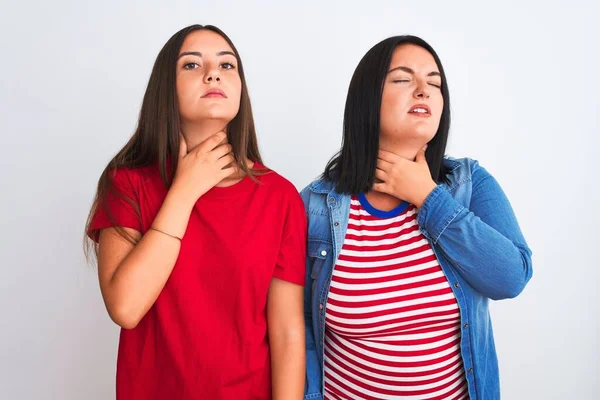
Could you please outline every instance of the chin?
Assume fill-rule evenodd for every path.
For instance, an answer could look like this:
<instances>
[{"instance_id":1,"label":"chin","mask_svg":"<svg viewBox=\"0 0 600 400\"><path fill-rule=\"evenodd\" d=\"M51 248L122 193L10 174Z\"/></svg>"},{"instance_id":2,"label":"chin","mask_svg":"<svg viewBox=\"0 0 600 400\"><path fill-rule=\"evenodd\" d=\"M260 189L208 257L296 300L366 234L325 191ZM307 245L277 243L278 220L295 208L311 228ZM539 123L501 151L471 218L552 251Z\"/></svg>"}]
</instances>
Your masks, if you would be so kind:
<instances>
[{"instance_id":1,"label":"chin","mask_svg":"<svg viewBox=\"0 0 600 400\"><path fill-rule=\"evenodd\" d=\"M436 134L438 127L433 127L429 124L417 124L411 131L411 136L416 139L424 140L428 143Z\"/></svg>"},{"instance_id":2,"label":"chin","mask_svg":"<svg viewBox=\"0 0 600 400\"><path fill-rule=\"evenodd\" d=\"M416 135L416 137L422 140L426 143L427 143L432 140L435 136L436 132L432 132L429 130L425 132L418 132Z\"/></svg>"},{"instance_id":3,"label":"chin","mask_svg":"<svg viewBox=\"0 0 600 400\"><path fill-rule=\"evenodd\" d=\"M416 129L406 132L404 132L396 137L397 140L406 141L410 141L414 143L418 142L424 145L430 141L435 137L436 131L432 132L431 129Z\"/></svg>"},{"instance_id":4,"label":"chin","mask_svg":"<svg viewBox=\"0 0 600 400\"><path fill-rule=\"evenodd\" d=\"M215 108L210 108L212 109L204 110L198 117L198 119L210 119L224 121L231 121L237 114L237 112L235 113L230 110L227 110Z\"/></svg>"}]
</instances>

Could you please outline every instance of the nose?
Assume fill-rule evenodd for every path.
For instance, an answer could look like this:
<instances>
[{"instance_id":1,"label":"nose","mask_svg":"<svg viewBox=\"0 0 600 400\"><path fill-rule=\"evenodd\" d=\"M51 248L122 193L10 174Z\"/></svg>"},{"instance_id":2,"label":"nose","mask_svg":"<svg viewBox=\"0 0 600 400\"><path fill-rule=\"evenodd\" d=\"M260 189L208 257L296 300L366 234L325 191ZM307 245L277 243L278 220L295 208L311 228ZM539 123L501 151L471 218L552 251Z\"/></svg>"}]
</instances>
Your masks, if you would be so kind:
<instances>
[{"instance_id":1,"label":"nose","mask_svg":"<svg viewBox=\"0 0 600 400\"><path fill-rule=\"evenodd\" d=\"M220 74L218 68L210 68L212 69L208 70L205 76L205 83L214 83L212 82L220 83L221 79Z\"/></svg>"},{"instance_id":2,"label":"nose","mask_svg":"<svg viewBox=\"0 0 600 400\"><path fill-rule=\"evenodd\" d=\"M413 96L418 99L429 98L430 96L429 88L426 82L420 82L414 92Z\"/></svg>"}]
</instances>

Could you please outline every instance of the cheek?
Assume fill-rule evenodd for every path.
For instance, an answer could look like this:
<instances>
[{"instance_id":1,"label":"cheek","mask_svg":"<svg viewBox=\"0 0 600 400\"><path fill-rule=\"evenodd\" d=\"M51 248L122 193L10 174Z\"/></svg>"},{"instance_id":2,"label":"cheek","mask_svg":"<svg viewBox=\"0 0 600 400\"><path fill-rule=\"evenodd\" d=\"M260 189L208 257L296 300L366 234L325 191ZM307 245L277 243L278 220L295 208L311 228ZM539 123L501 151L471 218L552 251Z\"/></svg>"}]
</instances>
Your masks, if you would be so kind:
<instances>
[{"instance_id":1,"label":"cheek","mask_svg":"<svg viewBox=\"0 0 600 400\"><path fill-rule=\"evenodd\" d=\"M438 116L437 121L439 122L441 119L441 114L442 116L444 102L442 97L440 93L439 97L435 103L435 107L436 113L434 114Z\"/></svg>"},{"instance_id":2,"label":"cheek","mask_svg":"<svg viewBox=\"0 0 600 400\"><path fill-rule=\"evenodd\" d=\"M443 97L441 93L437 94L436 105L440 111L441 113L443 106L444 102Z\"/></svg>"},{"instance_id":3,"label":"cheek","mask_svg":"<svg viewBox=\"0 0 600 400\"><path fill-rule=\"evenodd\" d=\"M234 98L239 99L241 98L242 85L241 80L238 75L237 79L234 79L231 84L231 91L233 95L232 97L236 97Z\"/></svg>"},{"instance_id":4,"label":"cheek","mask_svg":"<svg viewBox=\"0 0 600 400\"><path fill-rule=\"evenodd\" d=\"M242 88L241 81L239 78L236 80L231 81L230 90L228 90L229 95L230 103L236 110L237 111L239 109L241 100L241 92Z\"/></svg>"},{"instance_id":5,"label":"cheek","mask_svg":"<svg viewBox=\"0 0 600 400\"><path fill-rule=\"evenodd\" d=\"M386 92L385 89L382 96L381 113L381 121L382 125L392 126L401 123L405 116L408 106L405 98L402 93L395 91Z\"/></svg>"},{"instance_id":6,"label":"cheek","mask_svg":"<svg viewBox=\"0 0 600 400\"><path fill-rule=\"evenodd\" d=\"M184 116L188 114L188 102L186 98L186 86L184 82L178 78L176 84L176 88L177 98L179 110L180 115Z\"/></svg>"},{"instance_id":7,"label":"cheek","mask_svg":"<svg viewBox=\"0 0 600 400\"><path fill-rule=\"evenodd\" d=\"M177 90L177 95L180 106L184 108L187 106L191 99L193 93L198 93L193 87L193 82L189 79L179 79L178 77L176 86Z\"/></svg>"}]
</instances>

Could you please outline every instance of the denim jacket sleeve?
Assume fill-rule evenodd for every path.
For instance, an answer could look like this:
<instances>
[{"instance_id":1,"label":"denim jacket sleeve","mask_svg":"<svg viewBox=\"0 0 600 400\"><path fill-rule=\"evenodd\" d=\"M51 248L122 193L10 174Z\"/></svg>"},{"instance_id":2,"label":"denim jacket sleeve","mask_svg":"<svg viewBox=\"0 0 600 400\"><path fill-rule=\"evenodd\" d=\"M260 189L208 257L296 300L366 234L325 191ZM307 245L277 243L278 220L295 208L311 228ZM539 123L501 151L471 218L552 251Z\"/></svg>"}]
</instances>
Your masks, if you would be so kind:
<instances>
[{"instance_id":1,"label":"denim jacket sleeve","mask_svg":"<svg viewBox=\"0 0 600 400\"><path fill-rule=\"evenodd\" d=\"M305 329L306 351L306 370L305 393L304 399L321 399L321 369L317 354L317 347L315 343L315 339L312 327L313 320L312 315L312 279L311 277L314 260L307 256L306 259L306 279L304 289L304 309ZM308 215L310 193L307 187L300 193Z\"/></svg>"},{"instance_id":2,"label":"denim jacket sleeve","mask_svg":"<svg viewBox=\"0 0 600 400\"><path fill-rule=\"evenodd\" d=\"M483 295L494 300L516 297L524 288L532 275L531 252L522 234L511 206L506 196L497 182L485 169L474 162L471 173L472 193L469 208L462 205L453 197L447 187L439 185L430 193L419 211L418 222L425 235L436 245L470 285Z\"/></svg>"}]
</instances>

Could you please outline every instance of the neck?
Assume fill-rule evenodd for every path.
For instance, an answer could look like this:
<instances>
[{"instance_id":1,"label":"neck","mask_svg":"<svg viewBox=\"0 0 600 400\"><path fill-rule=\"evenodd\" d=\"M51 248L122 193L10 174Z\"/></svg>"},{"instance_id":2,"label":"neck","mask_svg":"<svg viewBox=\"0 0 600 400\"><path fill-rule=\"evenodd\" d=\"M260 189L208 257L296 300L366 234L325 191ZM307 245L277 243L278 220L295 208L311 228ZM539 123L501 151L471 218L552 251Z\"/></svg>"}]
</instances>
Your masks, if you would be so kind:
<instances>
[{"instance_id":1,"label":"neck","mask_svg":"<svg viewBox=\"0 0 600 400\"><path fill-rule=\"evenodd\" d=\"M181 127L182 133L185 139L188 151L188 153L211 136L226 129L227 123L221 120L203 120L205 121L183 122L182 120Z\"/></svg>"},{"instance_id":2,"label":"neck","mask_svg":"<svg viewBox=\"0 0 600 400\"><path fill-rule=\"evenodd\" d=\"M392 138L387 138L380 134L379 147L381 149L390 152L408 160L414 161L418 151L424 147L426 143L419 141L418 143L413 141L403 141L401 142Z\"/></svg>"}]
</instances>

